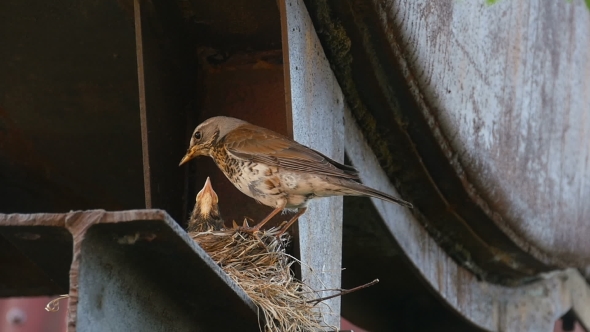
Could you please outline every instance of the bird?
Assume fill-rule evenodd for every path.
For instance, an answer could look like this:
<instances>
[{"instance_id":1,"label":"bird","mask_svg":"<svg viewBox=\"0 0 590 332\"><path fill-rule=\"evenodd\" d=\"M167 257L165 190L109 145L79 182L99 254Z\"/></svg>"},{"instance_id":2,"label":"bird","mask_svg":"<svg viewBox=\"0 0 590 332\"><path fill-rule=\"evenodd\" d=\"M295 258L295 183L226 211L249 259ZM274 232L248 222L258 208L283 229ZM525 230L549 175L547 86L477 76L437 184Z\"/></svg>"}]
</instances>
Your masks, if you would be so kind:
<instances>
[{"instance_id":1,"label":"bird","mask_svg":"<svg viewBox=\"0 0 590 332\"><path fill-rule=\"evenodd\" d=\"M305 213L309 202L314 199L333 196L357 196L374 197L410 208L412 204L403 200L361 184L358 172L354 167L339 163L326 156L287 137L265 128L254 125L240 119L222 116L218 116L207 119L197 126L192 134L187 152L181 160L179 166L198 156L209 156L232 184L244 194L267 206L274 208L272 212L249 231L256 232L273 217L283 210L295 210L296 214L286 223L280 234L288 229L299 217Z\"/></svg>"},{"instance_id":2,"label":"bird","mask_svg":"<svg viewBox=\"0 0 590 332\"><path fill-rule=\"evenodd\" d=\"M211 230L218 231L224 229L224 222L220 214L218 203L218 197L215 191L213 189L209 177L207 177L204 187L197 195L195 205L188 222L187 228L187 232L203 232Z\"/></svg>"}]
</instances>

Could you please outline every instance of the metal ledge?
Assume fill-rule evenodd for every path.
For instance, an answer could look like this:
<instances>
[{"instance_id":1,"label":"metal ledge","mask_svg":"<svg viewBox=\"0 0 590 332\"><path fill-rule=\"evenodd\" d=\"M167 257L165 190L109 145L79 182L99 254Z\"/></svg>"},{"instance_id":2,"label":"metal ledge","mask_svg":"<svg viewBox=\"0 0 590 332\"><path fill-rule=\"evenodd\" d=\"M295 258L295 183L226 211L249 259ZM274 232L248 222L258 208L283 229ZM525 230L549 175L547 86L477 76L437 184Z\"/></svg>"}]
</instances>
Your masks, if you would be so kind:
<instances>
[{"instance_id":1,"label":"metal ledge","mask_svg":"<svg viewBox=\"0 0 590 332\"><path fill-rule=\"evenodd\" d=\"M259 331L256 307L248 297L163 210L135 210L116 212L94 210L61 214L0 214L0 233L7 241L0 246L0 265L10 264L1 278L7 287L0 288L0 296L17 296L37 294L54 294L64 287L63 276L68 274L67 265L71 264L69 271L69 304L68 331L127 331L131 330L152 331L234 330L247 331ZM29 258L23 264L10 258L16 251ZM70 245L73 251L64 253L65 245ZM45 278L39 278L35 271L42 273ZM229 313L233 319L227 319Z\"/></svg>"}]
</instances>

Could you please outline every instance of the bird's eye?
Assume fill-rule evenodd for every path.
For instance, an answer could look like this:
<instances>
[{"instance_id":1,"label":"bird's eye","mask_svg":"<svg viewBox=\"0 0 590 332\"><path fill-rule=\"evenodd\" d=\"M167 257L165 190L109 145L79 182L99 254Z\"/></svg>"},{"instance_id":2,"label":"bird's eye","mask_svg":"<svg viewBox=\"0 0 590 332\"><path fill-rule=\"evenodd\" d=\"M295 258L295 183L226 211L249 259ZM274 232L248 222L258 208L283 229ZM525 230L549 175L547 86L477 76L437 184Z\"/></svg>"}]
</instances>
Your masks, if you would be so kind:
<instances>
[{"instance_id":1,"label":"bird's eye","mask_svg":"<svg viewBox=\"0 0 590 332\"><path fill-rule=\"evenodd\" d=\"M202 137L201 133L202 132L198 131L194 134L194 138L197 140L200 140Z\"/></svg>"}]
</instances>

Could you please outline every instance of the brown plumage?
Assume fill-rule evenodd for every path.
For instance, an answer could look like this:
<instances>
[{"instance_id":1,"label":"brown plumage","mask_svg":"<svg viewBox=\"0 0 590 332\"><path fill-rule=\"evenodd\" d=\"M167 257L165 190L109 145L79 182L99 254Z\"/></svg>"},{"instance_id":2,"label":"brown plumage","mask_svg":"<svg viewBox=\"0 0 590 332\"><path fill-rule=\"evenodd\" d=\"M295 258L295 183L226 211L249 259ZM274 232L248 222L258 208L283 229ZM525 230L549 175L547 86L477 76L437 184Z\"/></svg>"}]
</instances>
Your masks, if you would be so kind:
<instances>
[{"instance_id":1,"label":"brown plumage","mask_svg":"<svg viewBox=\"0 0 590 332\"><path fill-rule=\"evenodd\" d=\"M263 204L276 208L252 230L257 231L274 216L284 209L297 209L297 213L286 225L285 230L305 212L309 200L320 197L339 196L366 196L378 198L412 208L412 204L361 184L356 169L339 163L316 151L275 132L235 118L218 116L209 119L198 125L193 134L188 151L181 161L180 165L200 155L210 156L226 176L239 190Z\"/></svg>"},{"instance_id":2,"label":"brown plumage","mask_svg":"<svg viewBox=\"0 0 590 332\"><path fill-rule=\"evenodd\" d=\"M202 190L197 195L195 205L187 226L187 232L204 232L209 230L213 230L217 231L222 229L224 227L224 223L219 211L218 201L218 197L211 185L209 177L208 177Z\"/></svg>"}]
</instances>

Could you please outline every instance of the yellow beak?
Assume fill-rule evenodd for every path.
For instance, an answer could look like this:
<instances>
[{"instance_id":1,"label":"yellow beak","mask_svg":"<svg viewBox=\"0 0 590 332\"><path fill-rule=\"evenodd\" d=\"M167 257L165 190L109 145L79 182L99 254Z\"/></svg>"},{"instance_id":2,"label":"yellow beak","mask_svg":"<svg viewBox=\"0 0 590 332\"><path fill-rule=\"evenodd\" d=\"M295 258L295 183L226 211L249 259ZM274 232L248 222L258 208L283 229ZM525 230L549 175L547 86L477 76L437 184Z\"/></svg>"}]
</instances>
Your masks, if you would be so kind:
<instances>
[{"instance_id":1,"label":"yellow beak","mask_svg":"<svg viewBox=\"0 0 590 332\"><path fill-rule=\"evenodd\" d=\"M213 189L211 184L210 179L211 178L207 177L205 184L202 190L205 193L207 193L211 195L212 196L216 195L215 191Z\"/></svg>"},{"instance_id":2,"label":"yellow beak","mask_svg":"<svg viewBox=\"0 0 590 332\"><path fill-rule=\"evenodd\" d=\"M181 160L179 164L179 166L183 165L184 164L198 155L196 155L196 150L194 149L189 149L185 155Z\"/></svg>"},{"instance_id":3,"label":"yellow beak","mask_svg":"<svg viewBox=\"0 0 590 332\"><path fill-rule=\"evenodd\" d=\"M213 190L210 179L211 178L207 177L205 184L202 190L198 193L197 198L199 198L199 196L209 195L213 200L213 203L217 205L218 199L216 192Z\"/></svg>"}]
</instances>

